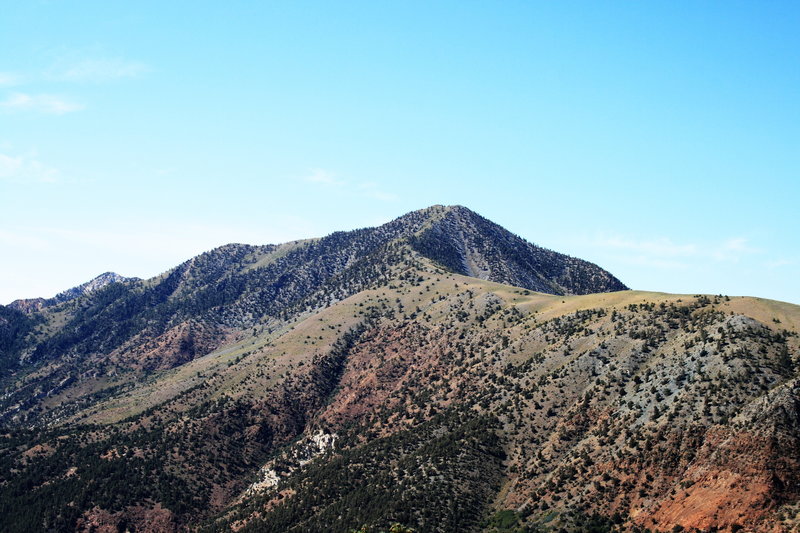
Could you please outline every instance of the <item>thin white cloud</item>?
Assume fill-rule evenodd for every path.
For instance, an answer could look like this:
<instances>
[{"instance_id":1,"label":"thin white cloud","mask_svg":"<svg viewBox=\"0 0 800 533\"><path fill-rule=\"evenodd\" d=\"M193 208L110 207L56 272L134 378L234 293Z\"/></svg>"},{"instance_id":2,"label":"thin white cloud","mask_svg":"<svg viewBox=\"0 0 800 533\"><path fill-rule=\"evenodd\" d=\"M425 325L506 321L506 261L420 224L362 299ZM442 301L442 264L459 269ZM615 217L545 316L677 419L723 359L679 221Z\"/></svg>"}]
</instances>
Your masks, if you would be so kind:
<instances>
[{"instance_id":1,"label":"thin white cloud","mask_svg":"<svg viewBox=\"0 0 800 533\"><path fill-rule=\"evenodd\" d=\"M304 177L303 180L309 183L322 185L325 186L342 187L346 185L346 182L337 178L336 174L323 169L312 169L309 175Z\"/></svg>"},{"instance_id":2,"label":"thin white cloud","mask_svg":"<svg viewBox=\"0 0 800 533\"><path fill-rule=\"evenodd\" d=\"M760 252L759 250L748 245L746 239L740 237L729 239L715 247L711 248L710 252L713 258L720 261L738 261L742 256Z\"/></svg>"},{"instance_id":3,"label":"thin white cloud","mask_svg":"<svg viewBox=\"0 0 800 533\"><path fill-rule=\"evenodd\" d=\"M150 71L150 67L144 63L117 58L106 58L104 59L85 59L67 64L61 63L51 68L47 73L47 78L58 81L88 83L98 83L138 77Z\"/></svg>"},{"instance_id":4,"label":"thin white cloud","mask_svg":"<svg viewBox=\"0 0 800 533\"><path fill-rule=\"evenodd\" d=\"M643 240L634 239L618 236L599 236L592 242L592 246L625 254L624 258L627 262L664 268L685 268L687 260L709 260L717 262L733 263L748 255L760 253L759 249L750 246L746 238L740 237L729 238L721 242L711 243L677 243L666 237Z\"/></svg>"},{"instance_id":5,"label":"thin white cloud","mask_svg":"<svg viewBox=\"0 0 800 533\"><path fill-rule=\"evenodd\" d=\"M674 259L653 257L645 255L629 255L622 258L622 262L633 265L674 271L677 270L685 270L689 269L689 265L687 262Z\"/></svg>"},{"instance_id":6,"label":"thin white cloud","mask_svg":"<svg viewBox=\"0 0 800 533\"><path fill-rule=\"evenodd\" d=\"M678 244L673 242L668 238L663 237L650 240L636 240L618 236L607 236L605 237L598 237L594 244L601 247L635 251L649 255L661 257L683 257L695 255L698 250L698 246L694 244Z\"/></svg>"},{"instance_id":7,"label":"thin white cloud","mask_svg":"<svg viewBox=\"0 0 800 533\"><path fill-rule=\"evenodd\" d=\"M12 93L4 100L0 101L0 109L9 112L37 112L47 114L54 114L59 115L84 109L84 105L69 100L57 95L43 94Z\"/></svg>"},{"instance_id":8,"label":"thin white cloud","mask_svg":"<svg viewBox=\"0 0 800 533\"><path fill-rule=\"evenodd\" d=\"M115 58L91 58L77 59L73 57L59 60L51 67L43 71L22 73L6 71L0 72L0 89L18 86L34 86L41 87L61 83L98 83L138 77L152 70L149 66L141 62ZM85 109L85 105L60 95L42 92L37 88L35 93L30 90L6 93L5 97L0 100L0 112L36 112L46 114L60 115Z\"/></svg>"},{"instance_id":9,"label":"thin white cloud","mask_svg":"<svg viewBox=\"0 0 800 533\"><path fill-rule=\"evenodd\" d=\"M765 266L770 269L775 269L795 265L799 262L796 260L784 258L779 259L771 260L764 263Z\"/></svg>"},{"instance_id":10,"label":"thin white cloud","mask_svg":"<svg viewBox=\"0 0 800 533\"><path fill-rule=\"evenodd\" d=\"M365 196L382 201L393 201L397 199L397 195L381 190L377 184L373 182L365 182L357 185L357 189Z\"/></svg>"},{"instance_id":11,"label":"thin white cloud","mask_svg":"<svg viewBox=\"0 0 800 533\"><path fill-rule=\"evenodd\" d=\"M0 87L9 87L21 84L23 81L23 77L18 74L10 72L0 72Z\"/></svg>"},{"instance_id":12,"label":"thin white cloud","mask_svg":"<svg viewBox=\"0 0 800 533\"><path fill-rule=\"evenodd\" d=\"M21 182L28 182L51 183L58 181L60 174L58 170L42 163L33 156L27 155L12 156L4 154L0 154L0 180L4 181Z\"/></svg>"},{"instance_id":13,"label":"thin white cloud","mask_svg":"<svg viewBox=\"0 0 800 533\"><path fill-rule=\"evenodd\" d=\"M397 195L382 190L376 182L355 182L346 180L339 177L336 173L322 169L312 169L308 175L302 178L302 181L327 189L335 189L340 194L348 196L360 196L382 201L393 201L397 199Z\"/></svg>"},{"instance_id":14,"label":"thin white cloud","mask_svg":"<svg viewBox=\"0 0 800 533\"><path fill-rule=\"evenodd\" d=\"M158 168L153 171L156 175L162 177L166 177L172 175L176 172L176 168L167 167L169 168Z\"/></svg>"},{"instance_id":15,"label":"thin white cloud","mask_svg":"<svg viewBox=\"0 0 800 533\"><path fill-rule=\"evenodd\" d=\"M46 87L66 83L99 83L140 77L153 69L143 62L116 57L98 56L89 52L72 52L60 53L49 68L31 70L27 72L0 71L0 89L20 86L37 87L33 89L6 93L4 97L0 96L0 112L34 112L59 115L85 109L85 105L66 97L50 93Z\"/></svg>"}]
</instances>

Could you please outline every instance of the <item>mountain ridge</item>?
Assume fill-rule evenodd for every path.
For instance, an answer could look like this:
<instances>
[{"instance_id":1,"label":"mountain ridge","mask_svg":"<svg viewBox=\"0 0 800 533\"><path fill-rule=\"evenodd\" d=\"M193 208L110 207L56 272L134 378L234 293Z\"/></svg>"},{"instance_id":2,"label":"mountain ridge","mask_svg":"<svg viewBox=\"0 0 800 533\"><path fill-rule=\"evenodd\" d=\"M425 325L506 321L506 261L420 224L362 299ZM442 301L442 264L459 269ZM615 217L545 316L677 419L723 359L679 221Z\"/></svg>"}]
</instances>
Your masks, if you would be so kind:
<instances>
[{"instance_id":1,"label":"mountain ridge","mask_svg":"<svg viewBox=\"0 0 800 533\"><path fill-rule=\"evenodd\" d=\"M0 306L0 349L4 349L0 401L0 513L7 531L65 530L222 531L380 531L397 522L420 531L710 531L794 531L800 522L800 426L800 306L759 298L655 293L628 290L582 294L548 294L512 284L522 279L556 290L617 286L618 280L595 265L535 247L463 207L435 206L397 218L385 225L279 245L227 245L197 256L153 279L113 284L30 315Z\"/></svg>"},{"instance_id":2,"label":"mountain ridge","mask_svg":"<svg viewBox=\"0 0 800 533\"><path fill-rule=\"evenodd\" d=\"M34 298L17 299L7 305L7 307L29 314L60 303L66 302L91 293L101 289L112 283L119 283L139 281L139 278L133 278L125 277L113 272L106 272L97 276L86 282L58 293L53 298L44 298L40 297Z\"/></svg>"},{"instance_id":3,"label":"mountain ridge","mask_svg":"<svg viewBox=\"0 0 800 533\"><path fill-rule=\"evenodd\" d=\"M278 308L304 303L306 309L329 305L385 278L392 265L408 253L407 244L419 253L433 255L435 260L451 261L431 248L425 236L432 226L442 233L437 223L457 219L460 224L443 233L452 241L456 233L468 233L473 243L478 236L493 242L499 234L505 241L520 245L519 251L506 244L500 249L485 245L472 254L473 261L486 265L485 279L517 283L529 289L559 294L622 290L627 287L595 265L531 245L461 206L436 206L406 214L378 227L333 233L323 238L275 245L225 245L199 255L161 275L146 281L132 279L112 290L106 287L93 295L102 305L88 307L68 329L79 334L63 334L47 340L30 356L37 358L53 356L54 351L68 349L79 341L84 352L93 350L86 341L118 349L138 335L162 335L178 325L179 316L192 317L206 323L215 336L226 329L252 326L265 315L274 314ZM112 330L98 329L98 324L111 320L121 325ZM66 296L45 307L54 307L72 300ZM543 278L553 279L548 283L541 282Z\"/></svg>"}]
</instances>

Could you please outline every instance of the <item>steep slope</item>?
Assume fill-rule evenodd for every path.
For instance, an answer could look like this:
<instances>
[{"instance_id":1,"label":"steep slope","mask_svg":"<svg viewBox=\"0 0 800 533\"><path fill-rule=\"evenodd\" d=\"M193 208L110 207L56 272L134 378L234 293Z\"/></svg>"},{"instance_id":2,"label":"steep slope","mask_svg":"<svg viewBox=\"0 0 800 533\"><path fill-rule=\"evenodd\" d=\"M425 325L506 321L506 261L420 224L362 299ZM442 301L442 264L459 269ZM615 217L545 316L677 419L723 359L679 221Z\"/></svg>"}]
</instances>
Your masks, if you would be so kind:
<instances>
[{"instance_id":1,"label":"steep slope","mask_svg":"<svg viewBox=\"0 0 800 533\"><path fill-rule=\"evenodd\" d=\"M326 308L250 334L225 347L85 406L51 429L16 430L0 437L0 506L9 531L135 528L154 531L199 526L202 530L303 531L347 531L360 526L385 527L396 520L421 531L482 530L506 523L553 531L595 528L712 529L790 532L798 505L798 306L755 299L624 292L576 296L552 296L449 273L421 255L409 254L385 282Z\"/></svg>"},{"instance_id":2,"label":"steep slope","mask_svg":"<svg viewBox=\"0 0 800 533\"><path fill-rule=\"evenodd\" d=\"M126 282L137 281L139 278L127 278L113 272L106 272L89 281L80 285L57 294L52 300L54 304L60 303L72 300L81 296L87 295L97 291L113 283L122 283Z\"/></svg>"},{"instance_id":3,"label":"steep slope","mask_svg":"<svg viewBox=\"0 0 800 533\"><path fill-rule=\"evenodd\" d=\"M527 288L557 294L600 292L625 288L617 279L595 265L531 245L465 208L436 206L405 215L380 227L334 233L321 239L263 246L227 245L200 255L154 279L111 283L113 276L106 276L70 291L43 306L37 314L47 325L25 342L30 348L19 356L22 363L10 369L14 385L6 388L0 402L0 421L31 424L45 422L95 400L91 397L113 387L122 387L148 373L178 366L240 337L252 329L274 329L299 314L321 309L370 287L385 284L411 254L432 259L445 268L477 274L484 279L515 283ZM445 254L436 246L437 241L457 252Z\"/></svg>"},{"instance_id":4,"label":"steep slope","mask_svg":"<svg viewBox=\"0 0 800 533\"><path fill-rule=\"evenodd\" d=\"M536 246L511 233L494 223L461 206L441 208L441 213L424 229L410 239L413 247L423 255L443 265L453 272L482 279L508 284L550 294L583 294L618 291L628 289L620 281L606 271L591 263Z\"/></svg>"},{"instance_id":5,"label":"steep slope","mask_svg":"<svg viewBox=\"0 0 800 533\"><path fill-rule=\"evenodd\" d=\"M2 383L2 378L8 375L8 369L15 367L22 352L30 343L30 338L36 326L43 321L11 307L0 306L0 383Z\"/></svg>"},{"instance_id":6,"label":"steep slope","mask_svg":"<svg viewBox=\"0 0 800 533\"><path fill-rule=\"evenodd\" d=\"M381 439L397 433L418 431L419 424L456 405L497 418L507 461L495 505L534 525L583 529L580 524L595 513L634 528L669 530L674 528L790 530L791 520L780 526L781 517L795 513L800 490L797 330L773 329L745 315L730 313L741 301L638 293L614 298L587 297L558 304L553 298L525 300L509 289L468 286L457 301L437 310L436 287L425 286L421 316L387 328L377 327L351 354L336 396L311 425L336 434L357 424L359 434ZM254 530L270 530L285 512L316 515L301 481L311 473L289 477L256 503L256 508L287 509L275 515L248 515L253 503L218 525L223 530L229 521L251 523ZM407 523L428 531L448 531L446 515L440 510L432 523L413 516ZM407 482L402 472L391 472L386 488ZM416 479L428 499L439 490ZM749 301L750 307L772 307L770 302ZM792 309L791 319L771 317L796 324L798 309ZM366 475L387 475L380 465ZM450 498L435 499L434 509ZM298 500L286 499L285 493L297 494Z\"/></svg>"}]
</instances>

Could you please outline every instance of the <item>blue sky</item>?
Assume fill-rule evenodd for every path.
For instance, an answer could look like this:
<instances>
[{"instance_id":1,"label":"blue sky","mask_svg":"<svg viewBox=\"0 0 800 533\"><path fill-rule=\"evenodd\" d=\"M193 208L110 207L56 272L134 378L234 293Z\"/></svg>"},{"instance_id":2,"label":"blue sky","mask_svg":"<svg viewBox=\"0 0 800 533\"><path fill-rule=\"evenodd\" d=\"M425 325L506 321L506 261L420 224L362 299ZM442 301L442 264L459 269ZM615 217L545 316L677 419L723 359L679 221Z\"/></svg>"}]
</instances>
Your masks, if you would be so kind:
<instances>
[{"instance_id":1,"label":"blue sky","mask_svg":"<svg viewBox=\"0 0 800 533\"><path fill-rule=\"evenodd\" d=\"M0 16L0 304L22 297L49 296L110 269L129 276L151 277L203 251L228 242L273 243L377 224L431 204L463 204L535 243L599 263L633 288L672 292L753 295L800 303L800 31L800 9L796 2L73 2L8 0Z\"/></svg>"}]
</instances>

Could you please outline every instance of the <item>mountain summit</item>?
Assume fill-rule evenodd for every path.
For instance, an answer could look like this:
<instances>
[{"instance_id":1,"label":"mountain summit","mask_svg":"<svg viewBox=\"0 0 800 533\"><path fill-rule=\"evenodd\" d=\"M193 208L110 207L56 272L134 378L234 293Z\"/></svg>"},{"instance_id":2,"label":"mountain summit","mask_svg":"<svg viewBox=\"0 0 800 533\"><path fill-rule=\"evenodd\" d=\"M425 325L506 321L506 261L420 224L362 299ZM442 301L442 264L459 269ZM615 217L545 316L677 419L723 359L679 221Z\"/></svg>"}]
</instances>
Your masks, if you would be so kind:
<instances>
[{"instance_id":1,"label":"mountain summit","mask_svg":"<svg viewBox=\"0 0 800 533\"><path fill-rule=\"evenodd\" d=\"M55 304L71 300L78 297L94 292L103 288L112 283L118 283L130 281L134 281L138 278L127 278L116 273L112 272L106 272L99 275L87 282L57 294L53 299Z\"/></svg>"},{"instance_id":2,"label":"mountain summit","mask_svg":"<svg viewBox=\"0 0 800 533\"><path fill-rule=\"evenodd\" d=\"M446 267L453 272L481 279L499 282L549 294L584 294L627 290L626 286L608 272L589 262L536 246L462 206L434 206L418 213L428 218L421 229L407 237L415 250Z\"/></svg>"},{"instance_id":3,"label":"mountain summit","mask_svg":"<svg viewBox=\"0 0 800 533\"><path fill-rule=\"evenodd\" d=\"M127 278L113 272L106 272L94 278L89 281L61 292L52 298L41 298L19 299L10 303L7 307L26 313L32 313L47 307L68 301L91 293L103 288L112 283L118 283L131 281L135 281L139 278Z\"/></svg>"}]
</instances>

